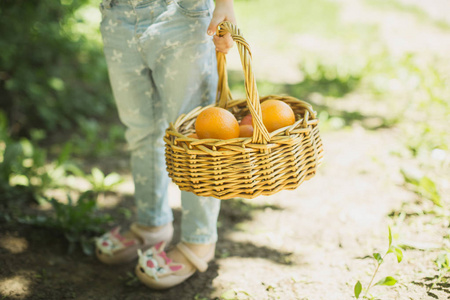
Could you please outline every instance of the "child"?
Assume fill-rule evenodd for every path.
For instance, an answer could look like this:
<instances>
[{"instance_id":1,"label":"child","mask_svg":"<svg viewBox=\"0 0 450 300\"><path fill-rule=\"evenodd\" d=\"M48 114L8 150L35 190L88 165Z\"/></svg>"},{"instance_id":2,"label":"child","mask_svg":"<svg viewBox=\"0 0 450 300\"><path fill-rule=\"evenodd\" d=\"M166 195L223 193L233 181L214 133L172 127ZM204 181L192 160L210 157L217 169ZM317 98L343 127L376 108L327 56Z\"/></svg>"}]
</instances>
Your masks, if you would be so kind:
<instances>
[{"instance_id":1,"label":"child","mask_svg":"<svg viewBox=\"0 0 450 300\"><path fill-rule=\"evenodd\" d=\"M216 0L215 10L213 0L103 0L100 6L102 17L101 29L111 85L121 120L127 127L126 137L131 153L131 165L135 187L135 197L137 209L137 220L123 236L117 227L97 240L97 256L103 263L114 264L127 262L140 257L135 271L140 280L150 287L157 289L168 288L184 281L197 271L206 271L208 261L213 260L217 235L217 221L221 200L199 196L182 191L181 243L167 253L163 252L165 245L171 242L173 231L173 215L168 203L167 189L169 181L165 168L163 137L170 121L200 105L204 106L214 102L217 85L217 72L215 50L227 53L233 43L229 34L223 37L214 36L212 40L208 35L214 35L218 24L225 20L235 23L233 0Z\"/></svg>"}]
</instances>

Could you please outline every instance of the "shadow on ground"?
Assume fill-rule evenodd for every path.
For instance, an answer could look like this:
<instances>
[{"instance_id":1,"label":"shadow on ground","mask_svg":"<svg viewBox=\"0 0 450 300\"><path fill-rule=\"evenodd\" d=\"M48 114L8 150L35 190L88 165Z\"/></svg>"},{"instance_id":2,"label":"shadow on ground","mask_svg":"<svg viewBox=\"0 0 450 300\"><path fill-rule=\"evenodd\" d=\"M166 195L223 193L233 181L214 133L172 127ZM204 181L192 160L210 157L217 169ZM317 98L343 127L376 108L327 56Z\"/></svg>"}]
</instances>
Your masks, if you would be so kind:
<instances>
[{"instance_id":1,"label":"shadow on ground","mask_svg":"<svg viewBox=\"0 0 450 300\"><path fill-rule=\"evenodd\" d=\"M198 273L188 280L180 285L167 291L153 291L139 283L133 271L136 262L121 266L109 266L99 263L95 258L84 255L79 247L72 254L68 254L68 243L62 235L47 229L18 223L13 220L7 222L3 220L0 224L2 234L0 240L7 237L9 241L20 241L25 245L18 251L11 251L11 248L0 247L0 261L4 262L0 272L0 287L4 294L2 299L153 299L157 300L184 299L208 299L214 290L212 282L218 276L219 268L218 263L212 262L206 273ZM219 222L219 238L216 251L216 258L235 257L249 257L266 259L279 264L293 264L289 259L290 253L285 253L265 247L260 247L248 242L235 242L227 239L228 234L233 231L238 231L237 224L252 220L254 214L266 209L281 210L277 205L249 204L240 199L223 200ZM126 227L131 222L116 208L102 210L102 213L107 213L112 215L116 223ZM174 211L175 223L174 243L179 241L181 212L178 208ZM128 196L121 201L120 207L133 210L134 204L132 197ZM28 212L40 210L36 206L32 209L14 205L14 209L23 209ZM10 282L22 283L22 286L11 286L7 288L1 285ZM20 205L31 205L25 202Z\"/></svg>"},{"instance_id":2,"label":"shadow on ground","mask_svg":"<svg viewBox=\"0 0 450 300\"><path fill-rule=\"evenodd\" d=\"M443 277L439 282L437 281L439 276L437 275L433 277L425 277L420 281L413 281L412 283L416 285L426 287L427 291L427 295L431 298L436 299L441 299L436 293L442 292L448 295L446 299L450 299L450 284L448 281L450 277Z\"/></svg>"}]
</instances>

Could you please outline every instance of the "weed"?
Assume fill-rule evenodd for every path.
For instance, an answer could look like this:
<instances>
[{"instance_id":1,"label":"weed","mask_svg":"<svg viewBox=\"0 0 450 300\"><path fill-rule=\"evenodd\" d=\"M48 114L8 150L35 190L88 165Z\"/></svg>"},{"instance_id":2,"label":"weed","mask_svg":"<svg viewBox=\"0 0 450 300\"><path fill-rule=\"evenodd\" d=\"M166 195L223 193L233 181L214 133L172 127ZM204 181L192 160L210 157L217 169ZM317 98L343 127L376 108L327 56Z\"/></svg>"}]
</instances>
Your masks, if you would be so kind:
<instances>
[{"instance_id":1,"label":"weed","mask_svg":"<svg viewBox=\"0 0 450 300\"><path fill-rule=\"evenodd\" d=\"M119 213L123 214L126 220L130 220L132 216L132 211L129 209L125 207L120 207L118 210Z\"/></svg>"},{"instance_id":2,"label":"weed","mask_svg":"<svg viewBox=\"0 0 450 300\"><path fill-rule=\"evenodd\" d=\"M20 200L34 200L40 203L46 200L42 196L47 189L62 187L62 180L70 169L79 169L69 161L71 150L70 143L66 144L55 160L48 163L47 150L38 145L41 140L45 137L45 132L41 130L30 130L31 139L21 137L18 141L10 137L6 127L7 119L5 115L0 110L0 193L3 195L2 200L7 201L11 200L15 201Z\"/></svg>"},{"instance_id":3,"label":"weed","mask_svg":"<svg viewBox=\"0 0 450 300\"><path fill-rule=\"evenodd\" d=\"M69 243L69 253L72 253L78 243L85 254L92 255L93 251L93 241L92 236L103 231L101 226L111 220L110 215L95 216L96 206L96 201L91 190L80 195L77 201L74 201L70 195L67 195L68 203L66 204L59 202L53 198L49 200L54 210L54 214L49 217L41 215L35 216L26 216L18 219L21 223L30 224L56 230L65 236Z\"/></svg>"},{"instance_id":4,"label":"weed","mask_svg":"<svg viewBox=\"0 0 450 300\"><path fill-rule=\"evenodd\" d=\"M44 268L42 268L41 271L36 274L35 275L34 277L43 282L46 283L49 277L46 269Z\"/></svg>"},{"instance_id":5,"label":"weed","mask_svg":"<svg viewBox=\"0 0 450 300\"><path fill-rule=\"evenodd\" d=\"M432 201L436 205L443 208L443 204L441 198L436 185L434 181L428 177L419 173L414 174L403 169L402 168L401 172L404 178L405 182L409 184L412 190L419 195L423 197Z\"/></svg>"},{"instance_id":6,"label":"weed","mask_svg":"<svg viewBox=\"0 0 450 300\"><path fill-rule=\"evenodd\" d=\"M254 299L249 293L243 290L237 290L239 291L232 289L234 290L228 290L221 294L220 299L223 300L243 300Z\"/></svg>"},{"instance_id":7,"label":"weed","mask_svg":"<svg viewBox=\"0 0 450 300\"><path fill-rule=\"evenodd\" d=\"M102 193L106 192L111 191L114 187L123 182L123 180L119 174L115 173L111 173L105 176L105 175L101 170L97 168L93 168L90 175L86 176L86 179L90 182L92 186L92 190L97 193Z\"/></svg>"},{"instance_id":8,"label":"weed","mask_svg":"<svg viewBox=\"0 0 450 300\"><path fill-rule=\"evenodd\" d=\"M446 252L439 255L435 261L435 263L438 269L438 275L436 279L433 283L429 288L427 292L429 293L432 289L434 289L437 284L442 282L445 275L449 274L450 272L450 252Z\"/></svg>"},{"instance_id":9,"label":"weed","mask_svg":"<svg viewBox=\"0 0 450 300\"><path fill-rule=\"evenodd\" d=\"M16 141L4 135L4 139L0 148L0 191L6 195L6 200L16 197L18 193L25 195L36 200L40 191L48 187L51 182L51 178L47 172L45 172L46 152L44 149L37 147L29 140L25 138Z\"/></svg>"},{"instance_id":10,"label":"weed","mask_svg":"<svg viewBox=\"0 0 450 300\"><path fill-rule=\"evenodd\" d=\"M384 258L390 253L395 254L399 263L403 260L403 254L402 249L398 246L392 244L392 234L389 226L389 244L388 249L384 255L382 255L379 253L373 253L373 257L376 262L376 268L366 289L364 289L362 285L358 280L354 287L354 294L356 299L359 299L361 292L365 290L363 298L368 299L372 299L375 297L369 297L367 296L371 287L378 285L392 286L396 284L397 280L392 276L388 276L380 280L373 285L372 285L375 277L380 267L384 262Z\"/></svg>"},{"instance_id":11,"label":"weed","mask_svg":"<svg viewBox=\"0 0 450 300\"><path fill-rule=\"evenodd\" d=\"M0 144L0 191L6 206L8 201L29 200L33 199L39 203L50 203L54 211L52 216L39 215L33 216L23 216L18 219L20 222L53 229L63 234L69 242L69 253L74 250L75 245L80 244L84 253L93 254L93 242L91 236L102 231L101 225L111 220L110 216L95 216L97 194L107 192L123 181L118 173L105 174L97 168L92 169L91 175L86 175L75 165L69 162L70 155L73 150L71 142L65 144L58 157L51 162L47 162L47 150L38 146L38 142L45 136L44 132L39 130L31 131L31 139L23 138L15 140L10 137L6 128L7 120L5 115L0 112L0 136L2 140ZM77 201L74 201L70 195L67 196L67 204L62 203L53 198L49 199L43 196L45 191L52 188L66 187L63 183L62 179L66 178L69 172L87 179L92 184L92 190L81 194ZM10 220L14 218L10 211L0 212L0 219Z\"/></svg>"},{"instance_id":12,"label":"weed","mask_svg":"<svg viewBox=\"0 0 450 300\"><path fill-rule=\"evenodd\" d=\"M137 286L139 283L140 282L136 275L132 272L128 271L129 272L126 272L125 276L122 277L122 276L118 278L124 281L126 286Z\"/></svg>"}]
</instances>

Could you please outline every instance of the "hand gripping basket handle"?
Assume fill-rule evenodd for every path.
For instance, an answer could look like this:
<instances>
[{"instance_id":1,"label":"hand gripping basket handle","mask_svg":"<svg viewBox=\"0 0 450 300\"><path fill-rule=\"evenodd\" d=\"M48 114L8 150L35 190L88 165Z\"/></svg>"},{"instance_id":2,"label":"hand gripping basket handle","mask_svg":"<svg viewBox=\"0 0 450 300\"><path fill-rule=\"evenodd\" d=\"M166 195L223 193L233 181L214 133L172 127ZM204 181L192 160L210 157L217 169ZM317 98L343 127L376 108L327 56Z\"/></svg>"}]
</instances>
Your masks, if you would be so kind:
<instances>
[{"instance_id":1,"label":"hand gripping basket handle","mask_svg":"<svg viewBox=\"0 0 450 300\"><path fill-rule=\"evenodd\" d=\"M220 37L229 32L232 38L236 43L240 56L245 78L246 102L252 116L254 129L252 139L252 143L261 144L266 144L270 139L269 133L263 123L259 96L257 91L256 82L251 65L251 54L249 45L241 34L237 26L229 22L226 21L219 24L217 32ZM217 104L219 107L226 108L227 102L231 100L231 94L228 85L228 81L226 69L226 59L225 54L217 51L217 57L219 80L217 94Z\"/></svg>"}]
</instances>

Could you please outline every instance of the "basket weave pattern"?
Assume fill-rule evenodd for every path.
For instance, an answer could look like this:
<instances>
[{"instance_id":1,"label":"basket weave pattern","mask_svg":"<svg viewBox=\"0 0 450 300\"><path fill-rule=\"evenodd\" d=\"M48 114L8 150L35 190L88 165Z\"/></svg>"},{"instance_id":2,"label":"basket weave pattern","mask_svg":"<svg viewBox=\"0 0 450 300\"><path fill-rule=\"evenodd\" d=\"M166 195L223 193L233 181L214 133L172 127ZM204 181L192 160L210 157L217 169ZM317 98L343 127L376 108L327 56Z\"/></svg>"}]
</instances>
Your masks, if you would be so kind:
<instances>
[{"instance_id":1,"label":"basket weave pattern","mask_svg":"<svg viewBox=\"0 0 450 300\"><path fill-rule=\"evenodd\" d=\"M201 196L210 196L220 199L227 199L235 197L252 198L262 195L271 195L284 189L295 189L304 181L313 177L323 158L323 147L318 128L318 121L316 113L308 103L289 96L272 95L260 98L256 88L256 83L251 66L251 54L249 46L235 25L224 21L219 28L220 36L229 31L239 50L245 76L246 99L233 101L228 87L225 54L217 53L219 79L216 106L226 108L240 120L251 112L254 130L253 136L227 140L207 139L194 139L186 136L195 131L195 122L197 117L203 110L213 106L198 107L186 114L179 116L167 129L164 139L166 146L165 154L168 174L181 190L189 191ZM260 103L270 99L281 100L289 105L295 113L296 120L294 124L269 133L263 124Z\"/></svg>"}]
</instances>

